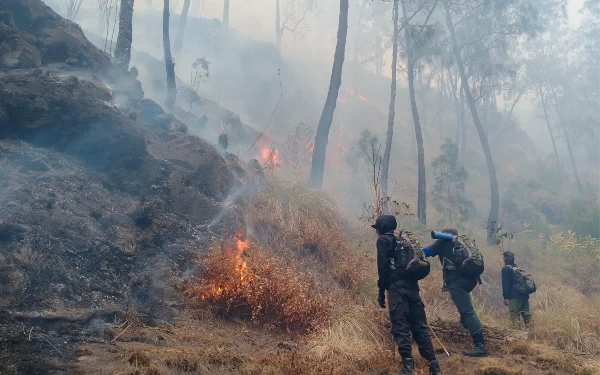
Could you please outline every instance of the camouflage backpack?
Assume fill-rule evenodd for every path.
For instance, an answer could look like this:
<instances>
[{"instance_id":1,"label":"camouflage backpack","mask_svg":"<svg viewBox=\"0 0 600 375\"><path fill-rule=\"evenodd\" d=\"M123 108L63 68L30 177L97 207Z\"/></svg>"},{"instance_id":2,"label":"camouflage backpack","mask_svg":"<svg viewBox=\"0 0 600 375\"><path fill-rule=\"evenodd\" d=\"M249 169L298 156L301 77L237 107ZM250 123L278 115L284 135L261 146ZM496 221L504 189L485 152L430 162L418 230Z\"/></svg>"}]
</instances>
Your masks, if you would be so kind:
<instances>
[{"instance_id":1,"label":"camouflage backpack","mask_svg":"<svg viewBox=\"0 0 600 375\"><path fill-rule=\"evenodd\" d=\"M535 293L537 289L535 282L533 278L530 274L526 272L522 269L516 266L511 266L513 270L514 277L513 288L516 292L523 295L527 295Z\"/></svg>"},{"instance_id":2,"label":"camouflage backpack","mask_svg":"<svg viewBox=\"0 0 600 375\"><path fill-rule=\"evenodd\" d=\"M453 246L454 261L452 262L457 271L466 277L472 278L473 277L479 277L484 271L484 263L483 256L480 252L474 240L464 235L454 236L453 242Z\"/></svg>"},{"instance_id":3,"label":"camouflage backpack","mask_svg":"<svg viewBox=\"0 0 600 375\"><path fill-rule=\"evenodd\" d=\"M390 270L404 278L411 279L420 280L426 277L430 271L430 263L426 260L419 243L413 236L411 232L404 230L394 230L394 237L396 240L396 245L390 257Z\"/></svg>"}]
</instances>

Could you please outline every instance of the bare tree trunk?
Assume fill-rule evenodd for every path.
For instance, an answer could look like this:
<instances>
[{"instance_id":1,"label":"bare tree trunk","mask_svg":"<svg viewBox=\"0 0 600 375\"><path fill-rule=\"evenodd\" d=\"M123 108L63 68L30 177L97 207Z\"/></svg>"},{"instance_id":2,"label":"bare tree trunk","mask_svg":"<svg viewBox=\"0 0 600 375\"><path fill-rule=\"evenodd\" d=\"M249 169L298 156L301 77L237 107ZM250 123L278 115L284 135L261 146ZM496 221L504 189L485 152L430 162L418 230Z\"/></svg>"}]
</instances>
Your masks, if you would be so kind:
<instances>
[{"instance_id":1,"label":"bare tree trunk","mask_svg":"<svg viewBox=\"0 0 600 375\"><path fill-rule=\"evenodd\" d=\"M376 36L376 47L375 45L376 51L376 57L375 62L376 66L375 68L376 72L376 76L381 76L382 74L382 63L381 38L378 32Z\"/></svg>"},{"instance_id":2,"label":"bare tree trunk","mask_svg":"<svg viewBox=\"0 0 600 375\"><path fill-rule=\"evenodd\" d=\"M280 0L276 0L276 31L275 29L276 37L276 45L278 53L281 54L281 44L282 36L280 10Z\"/></svg>"},{"instance_id":3,"label":"bare tree trunk","mask_svg":"<svg viewBox=\"0 0 600 375\"><path fill-rule=\"evenodd\" d=\"M461 160L464 164L465 160L467 151L467 126L465 112L464 94L463 85L461 81L460 86L460 97L459 101L460 111L461 135Z\"/></svg>"},{"instance_id":4,"label":"bare tree trunk","mask_svg":"<svg viewBox=\"0 0 600 375\"><path fill-rule=\"evenodd\" d=\"M388 122L385 148L382 163L381 184L382 198L386 199L389 195L388 190L389 164L390 160L393 135L393 130L395 118L395 104L397 80L397 70L398 30L398 0L394 0L393 7L393 20L394 24L393 35L393 48L391 71L391 91L388 116ZM387 211L387 205L383 209Z\"/></svg>"},{"instance_id":5,"label":"bare tree trunk","mask_svg":"<svg viewBox=\"0 0 600 375\"><path fill-rule=\"evenodd\" d=\"M583 189L581 183L579 175L578 170L572 149L571 143L568 131L564 123L565 122L560 121L562 126L569 155L572 165L575 177L579 192L583 194Z\"/></svg>"},{"instance_id":6,"label":"bare tree trunk","mask_svg":"<svg viewBox=\"0 0 600 375\"><path fill-rule=\"evenodd\" d=\"M445 83L444 70L442 66L440 77L439 98L439 102L438 121L439 125L440 139L444 140L444 137L443 116L442 115L444 107L444 93Z\"/></svg>"},{"instance_id":7,"label":"bare tree trunk","mask_svg":"<svg viewBox=\"0 0 600 375\"><path fill-rule=\"evenodd\" d=\"M176 36L175 44L174 48L176 57L179 57L181 51L187 19L190 6L191 0L185 0L182 13L181 13L178 25L178 30Z\"/></svg>"},{"instance_id":8,"label":"bare tree trunk","mask_svg":"<svg viewBox=\"0 0 600 375\"><path fill-rule=\"evenodd\" d=\"M348 0L340 0L340 8L338 30L337 41L329 88L326 100L319 122L315 138L315 143L312 158L312 164L310 174L310 184L314 187L321 188L323 183L324 170L329 131L332 123L339 91L342 79L342 71L345 54L348 24Z\"/></svg>"},{"instance_id":9,"label":"bare tree trunk","mask_svg":"<svg viewBox=\"0 0 600 375\"><path fill-rule=\"evenodd\" d=\"M446 4L446 21L451 35L452 45L461 79L463 91L470 109L474 123L476 127L482 146L485 156L488 168L490 183L490 195L491 203L487 226L488 243L493 245L495 242L496 229L498 225L499 207L499 192L496 172L490 149L485 132L482 126L477 110L475 101L470 90L461 55L449 7Z\"/></svg>"},{"instance_id":10,"label":"bare tree trunk","mask_svg":"<svg viewBox=\"0 0 600 375\"><path fill-rule=\"evenodd\" d=\"M551 87L552 95L555 102L556 107L560 123L562 128L570 159L572 164L573 170L578 188L579 192L583 194L583 189L581 183L576 162L574 155L572 151L572 147L568 131L561 107L553 87Z\"/></svg>"},{"instance_id":11,"label":"bare tree trunk","mask_svg":"<svg viewBox=\"0 0 600 375\"><path fill-rule=\"evenodd\" d=\"M403 0L402 5L404 32L406 42L407 68L409 92L411 107L415 129L418 158L418 190L417 217L421 223L426 224L426 184L425 173L424 150L422 132L415 94L414 83L414 58L411 37L409 33L408 20L405 3Z\"/></svg>"},{"instance_id":12,"label":"bare tree trunk","mask_svg":"<svg viewBox=\"0 0 600 375\"><path fill-rule=\"evenodd\" d=\"M132 34L132 24L134 0L121 0L121 7L119 17L119 30L117 38L117 42L114 55L116 64L118 68L125 72L129 71L129 67L131 56Z\"/></svg>"},{"instance_id":13,"label":"bare tree trunk","mask_svg":"<svg viewBox=\"0 0 600 375\"><path fill-rule=\"evenodd\" d=\"M560 158L557 149L556 142L551 125L549 118L548 112L543 90L541 86L539 88L539 93L542 106L545 120L549 133L552 143L554 156L559 177L561 173L561 169Z\"/></svg>"},{"instance_id":14,"label":"bare tree trunk","mask_svg":"<svg viewBox=\"0 0 600 375\"><path fill-rule=\"evenodd\" d=\"M224 0L223 19L223 23L226 29L230 28L229 27L229 12L230 8L229 3L230 0Z\"/></svg>"},{"instance_id":15,"label":"bare tree trunk","mask_svg":"<svg viewBox=\"0 0 600 375\"><path fill-rule=\"evenodd\" d=\"M169 31L170 12L169 11L169 0L164 0L163 21L163 43L165 58L166 69L167 85L167 94L165 104L166 108L170 111L173 111L176 99L176 84L174 68L175 64L173 62L171 53Z\"/></svg>"}]
</instances>

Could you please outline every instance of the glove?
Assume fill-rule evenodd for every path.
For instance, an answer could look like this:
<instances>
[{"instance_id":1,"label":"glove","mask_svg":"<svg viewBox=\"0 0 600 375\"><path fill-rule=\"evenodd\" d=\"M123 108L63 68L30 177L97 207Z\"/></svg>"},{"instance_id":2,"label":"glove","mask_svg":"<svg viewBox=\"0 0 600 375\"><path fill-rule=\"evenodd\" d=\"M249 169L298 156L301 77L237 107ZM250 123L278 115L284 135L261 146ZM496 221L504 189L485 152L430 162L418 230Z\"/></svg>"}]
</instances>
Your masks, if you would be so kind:
<instances>
[{"instance_id":1,"label":"glove","mask_svg":"<svg viewBox=\"0 0 600 375\"><path fill-rule=\"evenodd\" d=\"M386 303L385 296L385 289L379 289L378 302L379 306L382 308L386 308L386 306L385 301Z\"/></svg>"}]
</instances>

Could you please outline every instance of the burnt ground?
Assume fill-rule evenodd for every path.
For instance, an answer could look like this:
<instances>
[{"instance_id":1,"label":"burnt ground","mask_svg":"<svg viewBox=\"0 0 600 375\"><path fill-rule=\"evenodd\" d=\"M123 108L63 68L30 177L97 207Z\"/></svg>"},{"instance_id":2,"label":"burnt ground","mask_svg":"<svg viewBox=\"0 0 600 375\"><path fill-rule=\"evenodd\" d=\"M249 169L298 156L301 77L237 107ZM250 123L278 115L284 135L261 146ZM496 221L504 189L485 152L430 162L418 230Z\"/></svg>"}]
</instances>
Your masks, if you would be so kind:
<instances>
[{"instance_id":1,"label":"burnt ground","mask_svg":"<svg viewBox=\"0 0 600 375\"><path fill-rule=\"evenodd\" d=\"M89 43L77 25L63 19L38 0L9 0L0 2L0 176L0 221L0 374L72 373L78 346L84 342L105 341L112 337L112 324L132 315L144 326L173 322L182 309L177 285L194 272L196 259L207 250L212 237L230 236L244 223L236 199L245 188L246 171L235 157L188 133L187 126L146 98L134 75L115 72L109 57Z\"/></svg>"}]
</instances>

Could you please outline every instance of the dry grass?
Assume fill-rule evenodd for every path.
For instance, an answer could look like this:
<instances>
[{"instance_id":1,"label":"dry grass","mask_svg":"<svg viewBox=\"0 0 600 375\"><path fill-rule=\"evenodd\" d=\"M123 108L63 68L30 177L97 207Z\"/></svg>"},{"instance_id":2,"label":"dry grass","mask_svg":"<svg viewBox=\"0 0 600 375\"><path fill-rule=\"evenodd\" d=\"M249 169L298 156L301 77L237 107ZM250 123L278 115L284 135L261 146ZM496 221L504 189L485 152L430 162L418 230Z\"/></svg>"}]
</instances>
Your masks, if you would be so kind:
<instances>
[{"instance_id":1,"label":"dry grass","mask_svg":"<svg viewBox=\"0 0 600 375\"><path fill-rule=\"evenodd\" d=\"M289 250L306 259L314 259L325 275L334 279L340 287L356 291L372 276L365 272L364 256L355 251L342 228L343 215L337 208L332 199L320 191L312 189L303 184L293 184L280 181L274 181L257 193L255 200L246 207L246 221L249 226L249 232L267 247L280 250Z\"/></svg>"},{"instance_id":2,"label":"dry grass","mask_svg":"<svg viewBox=\"0 0 600 375\"><path fill-rule=\"evenodd\" d=\"M311 331L327 321L331 314L332 302L332 295L321 286L316 275L312 272L303 270L302 264L273 251L248 244L248 248L241 254L236 252L213 248L202 263L204 270L203 278L199 282L188 286L186 293L191 303L197 307L211 306L231 316L250 319L267 327L275 327L298 331Z\"/></svg>"},{"instance_id":3,"label":"dry grass","mask_svg":"<svg viewBox=\"0 0 600 375\"><path fill-rule=\"evenodd\" d=\"M336 310L334 317L329 326L312 336L307 342L307 354L311 362L330 368L335 368L343 373L344 369L371 369L380 367L394 358L395 347L388 329L381 319L386 314L380 314L373 308L362 308L351 305L345 305Z\"/></svg>"},{"instance_id":4,"label":"dry grass","mask_svg":"<svg viewBox=\"0 0 600 375\"><path fill-rule=\"evenodd\" d=\"M528 375L520 369L515 369L514 367L510 366L503 362L493 358L484 358L481 362L481 366L476 372L477 375Z\"/></svg>"}]
</instances>

